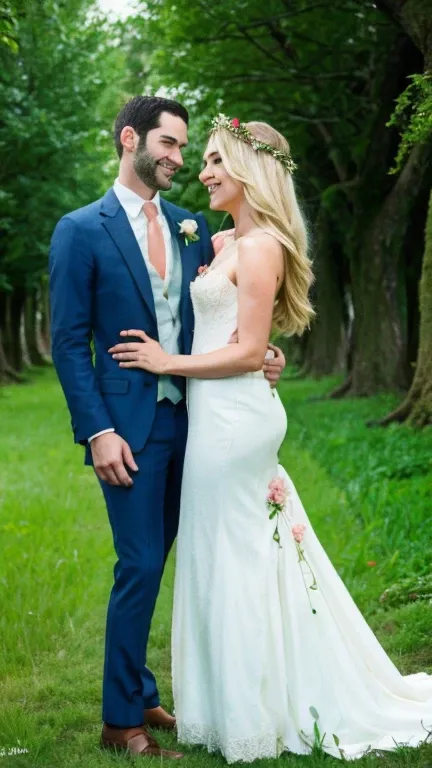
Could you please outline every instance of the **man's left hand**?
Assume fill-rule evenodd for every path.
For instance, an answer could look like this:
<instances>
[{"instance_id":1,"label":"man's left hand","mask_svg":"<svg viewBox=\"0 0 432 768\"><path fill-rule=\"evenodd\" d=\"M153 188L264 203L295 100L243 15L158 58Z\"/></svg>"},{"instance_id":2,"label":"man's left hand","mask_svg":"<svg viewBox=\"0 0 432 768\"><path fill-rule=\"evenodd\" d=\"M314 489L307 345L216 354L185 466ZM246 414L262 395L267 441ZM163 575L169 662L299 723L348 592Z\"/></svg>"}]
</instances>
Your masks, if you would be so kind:
<instances>
[{"instance_id":1,"label":"man's left hand","mask_svg":"<svg viewBox=\"0 0 432 768\"><path fill-rule=\"evenodd\" d=\"M275 387L279 380L286 365L285 357L281 349L274 345L269 343L268 346L269 350L275 354L271 357L266 357L263 367L265 378L269 381L272 388Z\"/></svg>"}]
</instances>

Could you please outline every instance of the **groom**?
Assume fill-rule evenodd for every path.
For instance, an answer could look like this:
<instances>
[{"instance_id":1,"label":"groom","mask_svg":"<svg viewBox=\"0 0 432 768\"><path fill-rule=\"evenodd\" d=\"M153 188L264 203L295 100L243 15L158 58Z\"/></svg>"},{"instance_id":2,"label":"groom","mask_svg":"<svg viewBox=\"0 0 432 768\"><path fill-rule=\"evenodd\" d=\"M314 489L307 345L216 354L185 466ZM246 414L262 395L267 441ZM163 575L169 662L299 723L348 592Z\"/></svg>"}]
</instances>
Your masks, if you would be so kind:
<instances>
[{"instance_id":1,"label":"groom","mask_svg":"<svg viewBox=\"0 0 432 768\"><path fill-rule=\"evenodd\" d=\"M189 288L200 267L210 263L214 255L208 227L202 214L195 215L160 198L159 190L170 190L174 175L183 164L182 151L187 143L188 112L180 103L163 98L137 96L125 105L116 119L114 137L120 161L119 177L103 198L60 219L53 234L50 255L53 360L70 410L75 441L86 447L86 463L93 465L104 493L117 559L107 617L103 693L102 746L141 755L178 758L183 755L162 749L144 725L173 730L176 720L160 706L155 678L146 665L146 651L151 622L165 562L177 532L183 463L187 433L185 380L134 369L120 369L107 350L121 340L121 329L139 327L172 354L191 353L194 320ZM280 352L273 361L265 361L266 378L277 382L285 362ZM195 231L192 239L181 232L188 227ZM93 363L91 343L93 338L95 354Z\"/></svg>"}]
</instances>

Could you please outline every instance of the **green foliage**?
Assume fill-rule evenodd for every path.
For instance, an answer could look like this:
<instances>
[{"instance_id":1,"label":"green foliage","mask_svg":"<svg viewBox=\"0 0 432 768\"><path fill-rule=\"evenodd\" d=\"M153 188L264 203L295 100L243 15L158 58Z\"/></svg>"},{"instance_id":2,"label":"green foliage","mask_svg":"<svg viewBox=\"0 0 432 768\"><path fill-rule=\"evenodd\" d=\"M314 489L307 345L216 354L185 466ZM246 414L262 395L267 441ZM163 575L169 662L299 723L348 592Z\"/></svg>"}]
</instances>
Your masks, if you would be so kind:
<instances>
[{"instance_id":1,"label":"green foliage","mask_svg":"<svg viewBox=\"0 0 432 768\"><path fill-rule=\"evenodd\" d=\"M393 425L388 429L366 427L366 420L377 419L395 406L398 400L387 395L369 399L327 401L319 398L335 385L333 380L317 382L288 382L282 386L289 397L289 427L287 444L290 440L317 456L334 484L340 488L341 497L337 505L330 503L327 517L328 525L335 535L325 533L340 558L342 576L353 589L354 595L368 603L362 607L373 612L384 589L403 578L425 576L432 571L432 530L430 524L430 488L432 472L432 434L417 431L405 426ZM341 536L346 518L351 521L345 533Z\"/></svg>"},{"instance_id":2,"label":"green foliage","mask_svg":"<svg viewBox=\"0 0 432 768\"><path fill-rule=\"evenodd\" d=\"M415 74L410 77L412 82L398 98L395 110L387 126L398 126L402 133L400 142L394 166L390 172L394 174L400 171L410 151L415 145L432 139L432 74L427 72L422 74Z\"/></svg>"},{"instance_id":3,"label":"green foliage","mask_svg":"<svg viewBox=\"0 0 432 768\"><path fill-rule=\"evenodd\" d=\"M382 60L392 32L371 3L360 7L352 0L344 0L329 14L327 5L298 0L288 5L276 0L264 4L259 0L243 0L191 3L187 0L179 0L174 4L166 0L148 0L140 6L145 12L128 21L129 37L124 43L128 63L137 71L137 40L140 46L142 79L146 88L166 93L184 102L191 111L191 147L186 153L188 170L177 178L176 194L181 203L201 207L206 200L196 180L212 117L220 111L244 121L252 119L268 121L289 138L294 161L299 165L296 178L300 194L310 200L311 213L316 210L318 196L330 184L341 181L337 168L348 177L363 159L368 145L368 131L374 119L376 106L370 94L373 78L380 75Z\"/></svg>"},{"instance_id":4,"label":"green foliage","mask_svg":"<svg viewBox=\"0 0 432 768\"><path fill-rule=\"evenodd\" d=\"M380 599L385 607L391 606L393 607L418 601L425 601L432 605L432 574L429 573L424 576L420 576L412 575L393 584L385 590Z\"/></svg>"},{"instance_id":5,"label":"green foliage","mask_svg":"<svg viewBox=\"0 0 432 768\"><path fill-rule=\"evenodd\" d=\"M115 30L95 8L95 3L90 0L70 0L60 3L55 0L29 0L23 5L16 0L14 28L18 47L14 53L8 48L0 49L1 76L0 81L0 180L3 192L0 202L0 239L2 243L0 271L12 285L30 287L38 282L46 269L48 245L56 221L65 213L96 198L109 183L113 174L110 161L114 154L109 132L119 99L123 58L115 38Z\"/></svg>"},{"instance_id":6,"label":"green foliage","mask_svg":"<svg viewBox=\"0 0 432 768\"><path fill-rule=\"evenodd\" d=\"M17 24L16 15L16 8L13 7L11 3L6 0L2 0L0 4L0 48L6 48L15 53L18 51L18 45L16 37L16 28Z\"/></svg>"}]
</instances>

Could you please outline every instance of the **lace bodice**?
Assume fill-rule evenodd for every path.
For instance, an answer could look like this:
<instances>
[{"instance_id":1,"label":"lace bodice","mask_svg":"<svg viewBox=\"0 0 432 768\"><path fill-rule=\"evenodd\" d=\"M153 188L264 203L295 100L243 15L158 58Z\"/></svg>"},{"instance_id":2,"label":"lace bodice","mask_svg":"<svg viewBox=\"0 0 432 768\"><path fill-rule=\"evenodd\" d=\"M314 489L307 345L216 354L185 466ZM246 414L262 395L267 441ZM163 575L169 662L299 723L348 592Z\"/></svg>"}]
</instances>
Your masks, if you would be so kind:
<instances>
[{"instance_id":1,"label":"lace bodice","mask_svg":"<svg viewBox=\"0 0 432 768\"><path fill-rule=\"evenodd\" d=\"M195 319L195 327L192 354L199 354L219 349L227 345L230 337L237 327L237 314L238 310L237 293L237 288L227 275L218 269L209 269L205 274L196 278L190 287Z\"/></svg>"}]
</instances>

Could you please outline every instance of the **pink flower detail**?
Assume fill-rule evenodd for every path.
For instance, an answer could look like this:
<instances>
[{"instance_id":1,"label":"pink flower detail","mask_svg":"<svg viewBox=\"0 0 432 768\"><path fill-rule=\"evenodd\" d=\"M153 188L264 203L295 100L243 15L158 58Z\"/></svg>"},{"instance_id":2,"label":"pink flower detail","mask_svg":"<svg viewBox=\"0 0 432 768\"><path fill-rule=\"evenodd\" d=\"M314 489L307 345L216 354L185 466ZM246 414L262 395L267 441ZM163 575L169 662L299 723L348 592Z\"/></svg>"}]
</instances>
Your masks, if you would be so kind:
<instances>
[{"instance_id":1,"label":"pink flower detail","mask_svg":"<svg viewBox=\"0 0 432 768\"><path fill-rule=\"evenodd\" d=\"M285 503L286 499L286 492L282 490L275 489L270 492L268 496L268 500L269 502L281 505Z\"/></svg>"},{"instance_id":2,"label":"pink flower detail","mask_svg":"<svg viewBox=\"0 0 432 768\"><path fill-rule=\"evenodd\" d=\"M292 533L294 538L297 543L301 543L303 541L305 530L306 532L306 526L302 524L297 524L293 526L292 527Z\"/></svg>"},{"instance_id":3,"label":"pink flower detail","mask_svg":"<svg viewBox=\"0 0 432 768\"><path fill-rule=\"evenodd\" d=\"M279 477L274 477L271 481L268 486L269 492L267 499L268 504L284 505L286 501L288 494L288 490L283 479Z\"/></svg>"},{"instance_id":4,"label":"pink flower detail","mask_svg":"<svg viewBox=\"0 0 432 768\"><path fill-rule=\"evenodd\" d=\"M208 268L208 266L206 265L202 266L200 266L197 271L198 275L203 275L207 272Z\"/></svg>"},{"instance_id":5,"label":"pink flower detail","mask_svg":"<svg viewBox=\"0 0 432 768\"><path fill-rule=\"evenodd\" d=\"M231 121L232 126L235 128L239 128L240 126L240 120L237 118L233 118Z\"/></svg>"},{"instance_id":6,"label":"pink flower detail","mask_svg":"<svg viewBox=\"0 0 432 768\"><path fill-rule=\"evenodd\" d=\"M268 486L269 490L274 491L280 491L285 492L286 488L284 480L280 477L276 476L276 477L272 479Z\"/></svg>"}]
</instances>

